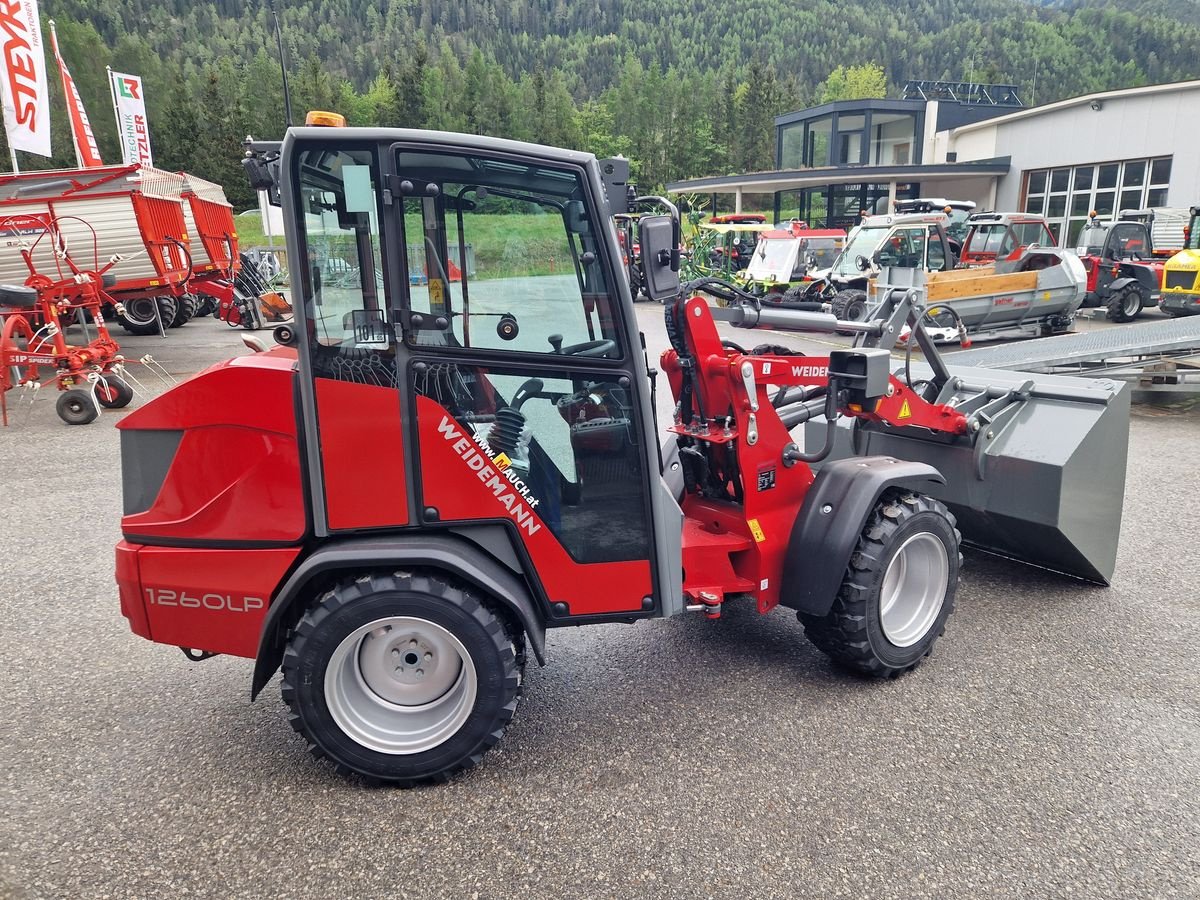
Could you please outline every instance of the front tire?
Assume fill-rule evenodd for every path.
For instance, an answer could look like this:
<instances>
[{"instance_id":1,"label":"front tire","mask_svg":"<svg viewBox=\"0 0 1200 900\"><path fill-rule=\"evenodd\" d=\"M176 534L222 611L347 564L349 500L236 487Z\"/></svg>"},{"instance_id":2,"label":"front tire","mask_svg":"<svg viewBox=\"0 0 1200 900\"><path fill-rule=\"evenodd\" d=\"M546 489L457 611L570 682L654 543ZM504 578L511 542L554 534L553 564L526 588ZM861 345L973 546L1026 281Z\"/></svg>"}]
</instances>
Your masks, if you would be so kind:
<instances>
[{"instance_id":1,"label":"front tire","mask_svg":"<svg viewBox=\"0 0 1200 900\"><path fill-rule=\"evenodd\" d=\"M952 612L960 565L959 536L953 517L942 503L930 497L906 491L892 490L884 494L869 517L851 557L842 585L829 612L824 616L799 615L809 640L839 665L874 677L894 677L915 667L930 652Z\"/></svg>"},{"instance_id":2,"label":"front tire","mask_svg":"<svg viewBox=\"0 0 1200 900\"><path fill-rule=\"evenodd\" d=\"M469 592L429 574L398 572L360 576L329 591L300 619L284 657L282 694L291 711L290 724L306 738L313 756L330 758L339 772L406 786L445 779L478 763L488 749L500 740L517 707L524 663L519 636L511 635L501 620Z\"/></svg>"},{"instance_id":3,"label":"front tire","mask_svg":"<svg viewBox=\"0 0 1200 900\"><path fill-rule=\"evenodd\" d=\"M1129 284L1109 300L1107 306L1108 316L1112 321L1124 323L1133 321L1141 312L1147 299L1144 294L1144 289L1136 284Z\"/></svg>"},{"instance_id":4,"label":"front tire","mask_svg":"<svg viewBox=\"0 0 1200 900\"><path fill-rule=\"evenodd\" d=\"M839 320L854 322L866 322L869 311L866 292L861 290L850 289L836 293L830 302L830 310ZM854 333L846 331L838 331L843 334Z\"/></svg>"},{"instance_id":5,"label":"front tire","mask_svg":"<svg viewBox=\"0 0 1200 900\"><path fill-rule=\"evenodd\" d=\"M56 402L56 411L62 421L69 425L85 425L94 421L99 415L99 411L90 391L78 388L73 388L60 394Z\"/></svg>"}]
</instances>

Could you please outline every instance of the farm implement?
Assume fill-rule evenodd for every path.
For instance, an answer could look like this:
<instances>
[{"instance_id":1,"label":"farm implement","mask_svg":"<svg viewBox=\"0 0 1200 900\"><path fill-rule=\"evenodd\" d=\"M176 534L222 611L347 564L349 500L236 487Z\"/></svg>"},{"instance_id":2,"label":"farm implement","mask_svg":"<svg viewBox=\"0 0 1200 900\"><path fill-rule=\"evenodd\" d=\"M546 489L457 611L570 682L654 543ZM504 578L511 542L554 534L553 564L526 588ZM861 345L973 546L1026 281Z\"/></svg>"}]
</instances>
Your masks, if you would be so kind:
<instances>
[{"instance_id":1,"label":"farm implement","mask_svg":"<svg viewBox=\"0 0 1200 900\"><path fill-rule=\"evenodd\" d=\"M672 211L637 221L644 291L663 305L670 346L660 358L675 415L662 444L656 436L655 391L612 217L630 212L630 198L591 154L470 135L402 129L291 128L282 144L253 144L245 163L255 189L280 189L290 260L309 260L333 237L354 249L357 281L330 291L317 266L295 267L296 326L276 329L277 348L216 364L121 421L125 505L115 563L121 609L135 634L182 649L193 661L225 653L253 659L252 697L281 669L283 699L309 750L346 774L405 785L442 780L477 763L502 737L518 706L526 660L547 661L546 629L694 614L717 620L730 605L793 610L811 642L841 668L886 679L908 672L928 657L954 609L962 543L1105 585L1113 575L1123 498L1130 392L1112 382L950 366L928 334L921 291L889 288L862 322L769 304L718 278L680 286L680 218L670 203L647 197ZM571 251L571 272L545 275L530 267L450 277L452 253L519 205L536 205ZM736 328L854 333L855 345L810 358L777 343L742 346ZM923 351L924 362L891 358L903 326ZM215 457L239 460L239 470L198 464ZM421 259L387 250L421 246Z\"/></svg>"},{"instance_id":2,"label":"farm implement","mask_svg":"<svg viewBox=\"0 0 1200 900\"><path fill-rule=\"evenodd\" d=\"M74 426L94 421L102 408L124 408L134 398L133 378L102 316L102 305L112 302L119 311L122 306L106 293L105 287L113 282L109 271L121 261L118 256L85 272L71 258L61 227L73 223L69 217L45 218L25 215L0 218L0 232L10 247L18 245L29 272L24 285L0 284L0 421L8 425L8 391L17 388L35 392L45 384L41 370L50 369L49 381L60 391L55 409L63 421ZM65 329L77 322L88 339L86 345L69 344ZM37 261L47 258L46 248L53 247L54 277L39 269ZM169 376L148 356L140 360L169 384ZM95 337L89 337L89 327L95 330Z\"/></svg>"}]
</instances>

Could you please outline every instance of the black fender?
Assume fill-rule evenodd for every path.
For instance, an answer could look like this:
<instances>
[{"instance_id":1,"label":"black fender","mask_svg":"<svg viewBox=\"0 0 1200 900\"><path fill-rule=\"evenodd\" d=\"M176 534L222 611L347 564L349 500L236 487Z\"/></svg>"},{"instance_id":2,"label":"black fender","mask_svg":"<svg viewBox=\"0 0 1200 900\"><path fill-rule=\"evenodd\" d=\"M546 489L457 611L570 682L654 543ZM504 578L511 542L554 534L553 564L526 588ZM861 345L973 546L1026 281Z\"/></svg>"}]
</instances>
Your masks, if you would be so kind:
<instances>
[{"instance_id":1,"label":"black fender","mask_svg":"<svg viewBox=\"0 0 1200 900\"><path fill-rule=\"evenodd\" d=\"M342 571L349 573L385 568L418 566L440 570L474 586L501 604L515 616L527 634L531 648L539 664L545 665L545 624L526 582L468 541L448 535L426 534L411 537L401 535L339 539L320 546L295 569L274 597L263 623L252 683L252 700L271 679L281 664L288 630L300 616L295 605L312 600L306 587L314 578Z\"/></svg>"},{"instance_id":2,"label":"black fender","mask_svg":"<svg viewBox=\"0 0 1200 900\"><path fill-rule=\"evenodd\" d=\"M1131 284L1144 288L1146 286L1136 277L1128 276L1116 279L1107 286L1108 297L1110 298L1115 296Z\"/></svg>"},{"instance_id":3,"label":"black fender","mask_svg":"<svg viewBox=\"0 0 1200 900\"><path fill-rule=\"evenodd\" d=\"M818 616L828 613L840 587L852 554L870 514L886 488L899 485L914 487L927 482L945 483L945 478L931 465L884 456L858 456L823 464L808 492L792 529L784 562L781 590L781 603L802 613Z\"/></svg>"}]
</instances>

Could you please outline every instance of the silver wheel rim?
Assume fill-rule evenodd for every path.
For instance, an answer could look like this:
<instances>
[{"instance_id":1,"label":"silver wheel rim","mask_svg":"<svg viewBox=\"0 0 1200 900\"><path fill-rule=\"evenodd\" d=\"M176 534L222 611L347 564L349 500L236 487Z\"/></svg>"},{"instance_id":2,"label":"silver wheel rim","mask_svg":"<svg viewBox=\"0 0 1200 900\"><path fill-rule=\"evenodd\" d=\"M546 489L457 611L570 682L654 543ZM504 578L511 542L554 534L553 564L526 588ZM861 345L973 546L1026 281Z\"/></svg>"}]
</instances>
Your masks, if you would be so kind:
<instances>
[{"instance_id":1,"label":"silver wheel rim","mask_svg":"<svg viewBox=\"0 0 1200 900\"><path fill-rule=\"evenodd\" d=\"M1140 298L1137 290L1128 290L1126 294L1124 309L1124 313L1128 316L1135 315L1140 305Z\"/></svg>"},{"instance_id":2,"label":"silver wheel rim","mask_svg":"<svg viewBox=\"0 0 1200 900\"><path fill-rule=\"evenodd\" d=\"M930 532L914 534L902 544L889 563L883 577L880 594L881 625L885 636L894 646L905 647L913 645L926 635L942 608L949 579L948 555L943 542Z\"/></svg>"},{"instance_id":3,"label":"silver wheel rim","mask_svg":"<svg viewBox=\"0 0 1200 900\"><path fill-rule=\"evenodd\" d=\"M368 623L345 637L334 651L326 669L324 688L326 703L335 722L352 740L376 752L396 755L418 753L439 746L458 732L473 710L477 693L477 675L471 657L461 642L446 629L428 620L411 617L387 617Z\"/></svg>"}]
</instances>

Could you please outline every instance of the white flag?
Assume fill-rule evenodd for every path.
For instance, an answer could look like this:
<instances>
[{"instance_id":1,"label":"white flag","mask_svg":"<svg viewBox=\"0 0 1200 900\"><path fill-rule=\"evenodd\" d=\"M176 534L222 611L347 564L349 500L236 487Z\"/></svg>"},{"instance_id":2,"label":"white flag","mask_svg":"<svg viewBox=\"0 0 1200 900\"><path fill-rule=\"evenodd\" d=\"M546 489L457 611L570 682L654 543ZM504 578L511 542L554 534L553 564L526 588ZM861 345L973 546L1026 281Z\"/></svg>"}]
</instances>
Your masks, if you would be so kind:
<instances>
[{"instance_id":1,"label":"white flag","mask_svg":"<svg viewBox=\"0 0 1200 900\"><path fill-rule=\"evenodd\" d=\"M141 77L123 74L111 71L112 89L124 164L138 163L146 166L153 166Z\"/></svg>"},{"instance_id":2,"label":"white flag","mask_svg":"<svg viewBox=\"0 0 1200 900\"><path fill-rule=\"evenodd\" d=\"M3 72L2 99L5 127L10 147L45 156L51 156L51 144L49 110L49 93L37 0L4 0L0 5L0 37L3 41L4 68Z\"/></svg>"}]
</instances>

